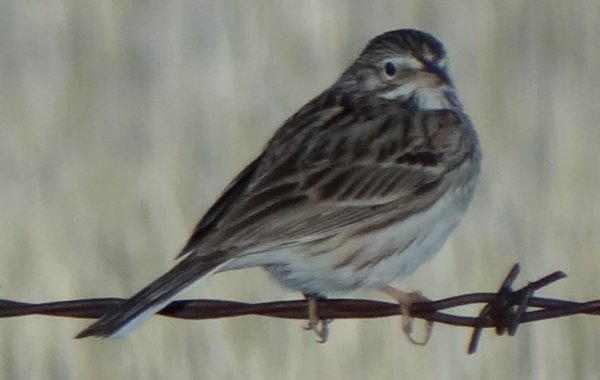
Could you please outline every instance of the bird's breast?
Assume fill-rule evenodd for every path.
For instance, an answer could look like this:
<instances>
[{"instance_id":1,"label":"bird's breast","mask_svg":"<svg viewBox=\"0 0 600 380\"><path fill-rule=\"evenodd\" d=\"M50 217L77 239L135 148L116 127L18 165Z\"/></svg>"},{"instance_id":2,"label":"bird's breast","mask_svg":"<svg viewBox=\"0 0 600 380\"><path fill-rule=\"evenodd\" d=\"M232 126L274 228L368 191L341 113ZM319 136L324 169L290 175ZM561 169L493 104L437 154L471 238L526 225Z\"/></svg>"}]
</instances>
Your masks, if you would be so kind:
<instances>
[{"instance_id":1,"label":"bird's breast","mask_svg":"<svg viewBox=\"0 0 600 380\"><path fill-rule=\"evenodd\" d=\"M466 210L471 199L475 183L471 181L462 187L449 191L428 209L369 233L350 237L343 233L314 244L307 244L274 252L278 259L276 263L263 265L276 280L285 286L305 293L322 295L341 294L357 289L368 288L377 288L387 285L395 279L404 277L410 274L421 264L430 258L437 252L460 221Z\"/></svg>"}]
</instances>

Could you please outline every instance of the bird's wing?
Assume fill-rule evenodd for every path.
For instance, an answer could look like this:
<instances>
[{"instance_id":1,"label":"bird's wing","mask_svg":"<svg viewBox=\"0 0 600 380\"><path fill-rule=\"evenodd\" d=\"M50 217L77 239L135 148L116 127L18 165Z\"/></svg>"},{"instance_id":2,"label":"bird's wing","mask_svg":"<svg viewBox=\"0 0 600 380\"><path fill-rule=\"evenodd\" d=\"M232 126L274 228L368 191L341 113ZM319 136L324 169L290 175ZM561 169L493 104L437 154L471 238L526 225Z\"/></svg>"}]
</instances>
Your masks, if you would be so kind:
<instances>
[{"instance_id":1,"label":"bird's wing","mask_svg":"<svg viewBox=\"0 0 600 380\"><path fill-rule=\"evenodd\" d=\"M190 252L212 232L221 219L236 203L242 194L245 192L253 177L257 167L260 162L261 156L259 156L242 170L229 184L225 189L217 201L214 203L197 224L192 234L180 252L177 256L178 258Z\"/></svg>"},{"instance_id":2,"label":"bird's wing","mask_svg":"<svg viewBox=\"0 0 600 380\"><path fill-rule=\"evenodd\" d=\"M382 113L381 116L360 112L362 119L345 125L339 114L330 113L328 117L337 121L319 123L323 128L301 129L295 134L284 127L271 141L254 172L252 180L234 201L235 205L226 212L215 226L211 237L202 251L220 250L243 252L255 252L317 240L337 233L346 228L363 224L393 215L397 221L429 207L439 199L456 180L451 173L475 153L476 145L468 119L461 113L444 110L416 114L410 112Z\"/></svg>"}]
</instances>

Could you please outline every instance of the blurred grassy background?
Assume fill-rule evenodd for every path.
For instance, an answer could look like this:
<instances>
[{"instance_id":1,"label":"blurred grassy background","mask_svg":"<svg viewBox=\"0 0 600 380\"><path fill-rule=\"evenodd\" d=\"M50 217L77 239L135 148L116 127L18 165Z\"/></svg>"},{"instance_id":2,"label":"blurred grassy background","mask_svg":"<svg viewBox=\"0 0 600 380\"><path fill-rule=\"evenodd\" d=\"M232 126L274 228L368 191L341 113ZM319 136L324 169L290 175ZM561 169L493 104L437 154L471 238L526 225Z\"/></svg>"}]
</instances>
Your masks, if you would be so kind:
<instances>
[{"instance_id":1,"label":"blurred grassy background","mask_svg":"<svg viewBox=\"0 0 600 380\"><path fill-rule=\"evenodd\" d=\"M485 159L482 180L470 213L438 257L398 285L407 290L419 289L432 298L495 289L513 262L523 263L522 283L561 268L571 276L541 293L576 300L600 298L600 196L600 174L598 169L600 74L600 3L596 1L452 1L399 0L381 1L101 1L51 0L43 2L14 0L0 2L0 278L2 298L31 301L130 295L171 266L173 258L200 216L227 183L254 156L282 121L335 80L372 36L391 29L414 27L434 33L448 46L452 74L460 94L481 135ZM71 340L89 321L28 317L0 321L0 378L9 379L117 379L210 378L214 379L407 378L419 379L596 378L600 370L599 320L589 317L575 317L523 326L515 338L496 338L486 332L477 356L465 355L468 330L437 325L432 341L422 349L406 342L395 319L333 322L330 342L319 346L299 322L252 318L197 322L154 318L124 340ZM217 275L190 290L185 296L253 301L298 298L297 294L281 289L258 269ZM371 292L352 296L382 297Z\"/></svg>"}]
</instances>

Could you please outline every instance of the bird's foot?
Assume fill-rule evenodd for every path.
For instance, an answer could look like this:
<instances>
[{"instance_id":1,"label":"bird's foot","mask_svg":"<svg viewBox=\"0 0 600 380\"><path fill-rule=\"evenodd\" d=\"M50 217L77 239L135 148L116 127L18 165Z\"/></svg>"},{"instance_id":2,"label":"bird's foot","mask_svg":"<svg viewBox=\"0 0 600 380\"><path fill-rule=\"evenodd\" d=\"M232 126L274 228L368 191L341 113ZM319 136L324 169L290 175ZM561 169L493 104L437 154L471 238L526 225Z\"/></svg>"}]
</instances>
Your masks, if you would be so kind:
<instances>
[{"instance_id":1,"label":"bird's foot","mask_svg":"<svg viewBox=\"0 0 600 380\"><path fill-rule=\"evenodd\" d=\"M386 286L380 289L397 301L401 309L402 321L402 330L411 343L424 346L429 340L432 334L433 322L429 321L426 322L425 333L425 337L421 340L417 340L412 336L413 331L412 324L413 319L410 314L410 306L415 303L425 302L430 301L418 291L412 292L404 292L391 286Z\"/></svg>"},{"instance_id":2,"label":"bird's foot","mask_svg":"<svg viewBox=\"0 0 600 380\"><path fill-rule=\"evenodd\" d=\"M331 320L320 319L317 313L317 302L318 298L313 296L305 295L308 302L308 324L303 328L306 330L311 330L318 336L319 340L316 341L319 343L323 343L327 342L328 338L329 330L328 325L333 321Z\"/></svg>"}]
</instances>

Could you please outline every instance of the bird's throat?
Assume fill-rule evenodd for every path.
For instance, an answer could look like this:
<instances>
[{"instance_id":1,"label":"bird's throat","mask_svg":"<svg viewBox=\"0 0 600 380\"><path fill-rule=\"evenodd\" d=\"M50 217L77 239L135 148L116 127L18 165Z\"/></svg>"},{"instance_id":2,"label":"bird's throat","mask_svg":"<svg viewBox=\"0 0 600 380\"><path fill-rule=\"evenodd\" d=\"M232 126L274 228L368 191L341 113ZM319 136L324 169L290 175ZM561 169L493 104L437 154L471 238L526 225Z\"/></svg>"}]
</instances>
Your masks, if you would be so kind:
<instances>
[{"instance_id":1,"label":"bird's throat","mask_svg":"<svg viewBox=\"0 0 600 380\"><path fill-rule=\"evenodd\" d=\"M456 106L451 98L447 94L452 93L452 89L445 85L435 86L431 87L427 86L422 86L417 82L410 81L392 90L381 95L384 98L390 100L396 99L401 100L408 100L410 99L415 102L418 108L425 110L435 110L452 108Z\"/></svg>"}]
</instances>

